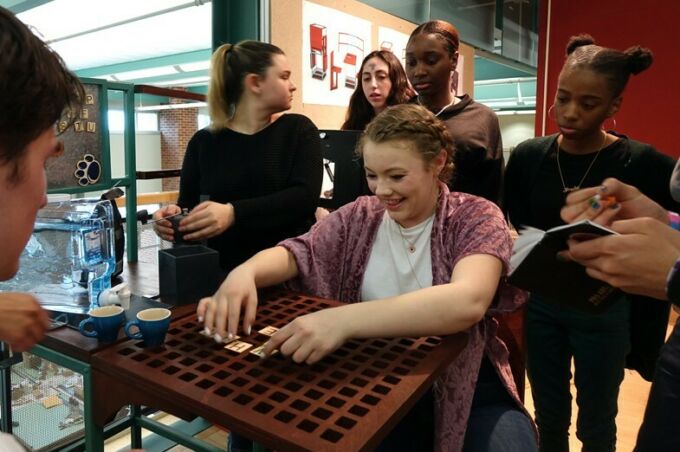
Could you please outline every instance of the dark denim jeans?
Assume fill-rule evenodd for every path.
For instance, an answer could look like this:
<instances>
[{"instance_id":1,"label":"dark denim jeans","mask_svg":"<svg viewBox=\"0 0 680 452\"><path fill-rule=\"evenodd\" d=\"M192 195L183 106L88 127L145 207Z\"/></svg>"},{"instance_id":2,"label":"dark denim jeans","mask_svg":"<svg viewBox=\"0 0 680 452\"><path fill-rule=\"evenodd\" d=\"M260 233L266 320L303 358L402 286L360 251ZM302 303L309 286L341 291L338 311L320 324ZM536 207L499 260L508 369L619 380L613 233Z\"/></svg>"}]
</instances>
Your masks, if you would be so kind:
<instances>
[{"instance_id":1,"label":"dark denim jeans","mask_svg":"<svg viewBox=\"0 0 680 452\"><path fill-rule=\"evenodd\" d=\"M579 410L577 418L577 437L583 442L583 452L615 451L616 443L616 427L615 420L618 409L617 401L620 385L624 376L625 359L630 349L629 322L630 302L624 298L615 303L605 313L593 314L558 306L541 300L533 295L528 304L526 321L527 335L527 369L536 411L535 416L539 431L541 452L565 452L569 450L568 433L571 416L571 358L574 357L576 399Z\"/></svg>"},{"instance_id":2,"label":"dark denim jeans","mask_svg":"<svg viewBox=\"0 0 680 452\"><path fill-rule=\"evenodd\" d=\"M230 432L228 436L228 452L252 452L253 446L253 441L245 437L235 433Z\"/></svg>"},{"instance_id":3,"label":"dark denim jeans","mask_svg":"<svg viewBox=\"0 0 680 452\"><path fill-rule=\"evenodd\" d=\"M534 452L538 450L538 446L535 433L530 419L520 410L503 385L488 358L484 357L482 363L470 413L462 452Z\"/></svg>"},{"instance_id":4,"label":"dark denim jeans","mask_svg":"<svg viewBox=\"0 0 680 452\"><path fill-rule=\"evenodd\" d=\"M680 451L680 320L679 318L669 339L663 347L654 376L643 422L639 433L635 452L676 451Z\"/></svg>"}]
</instances>

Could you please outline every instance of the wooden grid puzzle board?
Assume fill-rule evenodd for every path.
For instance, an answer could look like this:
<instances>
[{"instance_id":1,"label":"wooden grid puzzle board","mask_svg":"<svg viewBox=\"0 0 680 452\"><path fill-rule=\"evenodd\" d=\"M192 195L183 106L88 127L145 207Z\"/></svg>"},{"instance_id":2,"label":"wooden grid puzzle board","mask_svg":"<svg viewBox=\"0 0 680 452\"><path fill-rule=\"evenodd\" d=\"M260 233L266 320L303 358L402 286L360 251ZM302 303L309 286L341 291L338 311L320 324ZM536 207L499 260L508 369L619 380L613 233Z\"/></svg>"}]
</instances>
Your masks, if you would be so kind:
<instances>
[{"instance_id":1,"label":"wooden grid puzzle board","mask_svg":"<svg viewBox=\"0 0 680 452\"><path fill-rule=\"evenodd\" d=\"M200 334L203 328L194 314L172 322L163 348L143 349L141 340L121 342L96 354L93 359L93 367L117 380L152 393L156 399L165 398L186 410L277 450L363 450L375 448L430 386L434 379L458 354L467 341L464 334L445 337L352 340L313 366L297 364L279 353L264 360L246 350L238 355ZM336 302L282 292L268 297L259 307L257 319L250 336L242 336L240 340L258 346L269 338L257 332L267 326L282 327L298 316L342 304Z\"/></svg>"}]
</instances>

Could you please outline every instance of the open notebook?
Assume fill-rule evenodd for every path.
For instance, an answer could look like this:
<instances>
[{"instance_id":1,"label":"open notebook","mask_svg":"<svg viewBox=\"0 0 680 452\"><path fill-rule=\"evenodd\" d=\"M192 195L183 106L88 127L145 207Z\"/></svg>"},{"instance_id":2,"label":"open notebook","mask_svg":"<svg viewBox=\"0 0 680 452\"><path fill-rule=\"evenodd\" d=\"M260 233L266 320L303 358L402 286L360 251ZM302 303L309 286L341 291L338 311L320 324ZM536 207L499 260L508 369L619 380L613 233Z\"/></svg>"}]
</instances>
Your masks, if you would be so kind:
<instances>
[{"instance_id":1,"label":"open notebook","mask_svg":"<svg viewBox=\"0 0 680 452\"><path fill-rule=\"evenodd\" d=\"M558 259L557 254L567 249L567 242L570 237L577 240L586 240L605 235L617 233L598 224L585 220L580 222L560 226L544 231L531 227L523 228L514 244L510 267L509 282L518 287L538 295L542 300L593 312L601 312L622 295L620 291L606 283L588 276L583 266L575 262Z\"/></svg>"}]
</instances>

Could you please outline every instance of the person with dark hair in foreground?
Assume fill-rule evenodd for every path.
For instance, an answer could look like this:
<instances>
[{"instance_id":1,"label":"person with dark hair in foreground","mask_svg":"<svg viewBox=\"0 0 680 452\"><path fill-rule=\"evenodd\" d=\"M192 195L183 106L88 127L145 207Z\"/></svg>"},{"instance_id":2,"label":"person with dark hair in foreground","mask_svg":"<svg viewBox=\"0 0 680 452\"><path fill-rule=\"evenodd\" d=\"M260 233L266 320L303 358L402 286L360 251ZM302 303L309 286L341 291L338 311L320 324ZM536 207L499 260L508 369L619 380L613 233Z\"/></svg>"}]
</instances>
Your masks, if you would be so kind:
<instances>
[{"instance_id":1,"label":"person with dark hair in foreground","mask_svg":"<svg viewBox=\"0 0 680 452\"><path fill-rule=\"evenodd\" d=\"M84 91L78 79L67 70L62 60L9 11L0 7L0 101L0 231L0 247L3 251L0 261L0 281L12 278L18 270L19 258L32 232L37 212L46 202L45 161L59 154L61 147L56 135L55 124L67 110L75 111L83 101ZM27 350L41 339L50 321L33 296L20 293L1 293L0 298L0 340L6 341L16 351Z\"/></svg>"},{"instance_id":2,"label":"person with dark hair in foreground","mask_svg":"<svg viewBox=\"0 0 680 452\"><path fill-rule=\"evenodd\" d=\"M31 235L37 212L46 202L45 162L60 153L61 146L56 135L55 124L67 110L75 111L84 98L84 91L78 79L67 70L62 60L9 11L0 6L0 232L0 247L2 254L0 261L0 280L8 280L16 274L19 264L19 257ZM31 294L4 292L0 294L0 340L7 342L14 352L26 351L42 339L50 323L47 314ZM11 436L1 436L0 450L23 450Z\"/></svg>"}]
</instances>

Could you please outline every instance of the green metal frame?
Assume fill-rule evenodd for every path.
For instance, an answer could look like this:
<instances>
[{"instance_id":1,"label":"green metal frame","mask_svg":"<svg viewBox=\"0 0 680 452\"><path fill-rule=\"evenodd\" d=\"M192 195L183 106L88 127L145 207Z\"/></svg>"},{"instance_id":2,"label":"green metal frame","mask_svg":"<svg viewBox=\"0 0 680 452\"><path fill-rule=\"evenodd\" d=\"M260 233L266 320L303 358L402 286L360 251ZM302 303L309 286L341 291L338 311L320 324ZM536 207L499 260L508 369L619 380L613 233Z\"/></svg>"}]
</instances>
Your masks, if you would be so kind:
<instances>
[{"instance_id":1,"label":"green metal frame","mask_svg":"<svg viewBox=\"0 0 680 452\"><path fill-rule=\"evenodd\" d=\"M100 128L102 135L102 147L101 154L102 164L103 173L99 183L82 187L71 187L48 190L48 193L62 193L79 194L97 191L104 191L116 186L124 187L126 191L126 241L127 258L129 262L137 262L137 232L136 213L137 207L135 126L134 107L134 85L125 83L114 83L99 79L81 78L82 83L99 86L100 116ZM120 178L111 178L111 158L108 119L108 91L123 91L124 110L125 114L124 143L125 175Z\"/></svg>"},{"instance_id":2,"label":"green metal frame","mask_svg":"<svg viewBox=\"0 0 680 452\"><path fill-rule=\"evenodd\" d=\"M92 397L92 378L90 365L48 348L40 345L37 345L29 351L33 354L78 373L83 376L83 392L84 412L85 434L85 447L88 452L103 452L103 447L104 433L103 429L96 426L92 420L94 407Z\"/></svg>"},{"instance_id":3,"label":"green metal frame","mask_svg":"<svg viewBox=\"0 0 680 452\"><path fill-rule=\"evenodd\" d=\"M226 42L234 44L244 40L258 40L260 37L260 16L262 8L261 1L223 0L212 0L212 45L213 51Z\"/></svg>"},{"instance_id":4,"label":"green metal frame","mask_svg":"<svg viewBox=\"0 0 680 452\"><path fill-rule=\"evenodd\" d=\"M223 450L191 436L210 426L204 419L198 418L191 422L179 421L171 425L166 425L145 416L139 406L131 405L131 411L129 416L115 421L103 428L96 426L92 420L94 411L91 368L89 364L70 357L41 345L37 345L28 352L78 373L83 376L84 418L84 439L79 440L63 448L64 451L104 452L104 440L128 428L131 430L131 448L142 448L141 428L143 428L171 441L199 452L215 452ZM154 442L154 437L144 439L147 444Z\"/></svg>"},{"instance_id":5,"label":"green metal frame","mask_svg":"<svg viewBox=\"0 0 680 452\"><path fill-rule=\"evenodd\" d=\"M124 95L124 116L125 120L124 135L124 159L125 173L124 177L116 180L116 184L122 185L126 187L126 229L127 241L126 246L128 262L136 262L138 249L137 236L137 223L136 219L137 205L136 164L135 120L134 105L135 98L134 89L134 85L123 83L108 83L109 89L123 91Z\"/></svg>"},{"instance_id":6,"label":"green metal frame","mask_svg":"<svg viewBox=\"0 0 680 452\"><path fill-rule=\"evenodd\" d=\"M100 66L82 69L75 71L79 77L97 77L112 74L150 68L178 65L209 60L212 53L210 49L203 49L163 56L154 57L141 60L131 61Z\"/></svg>"}]
</instances>

